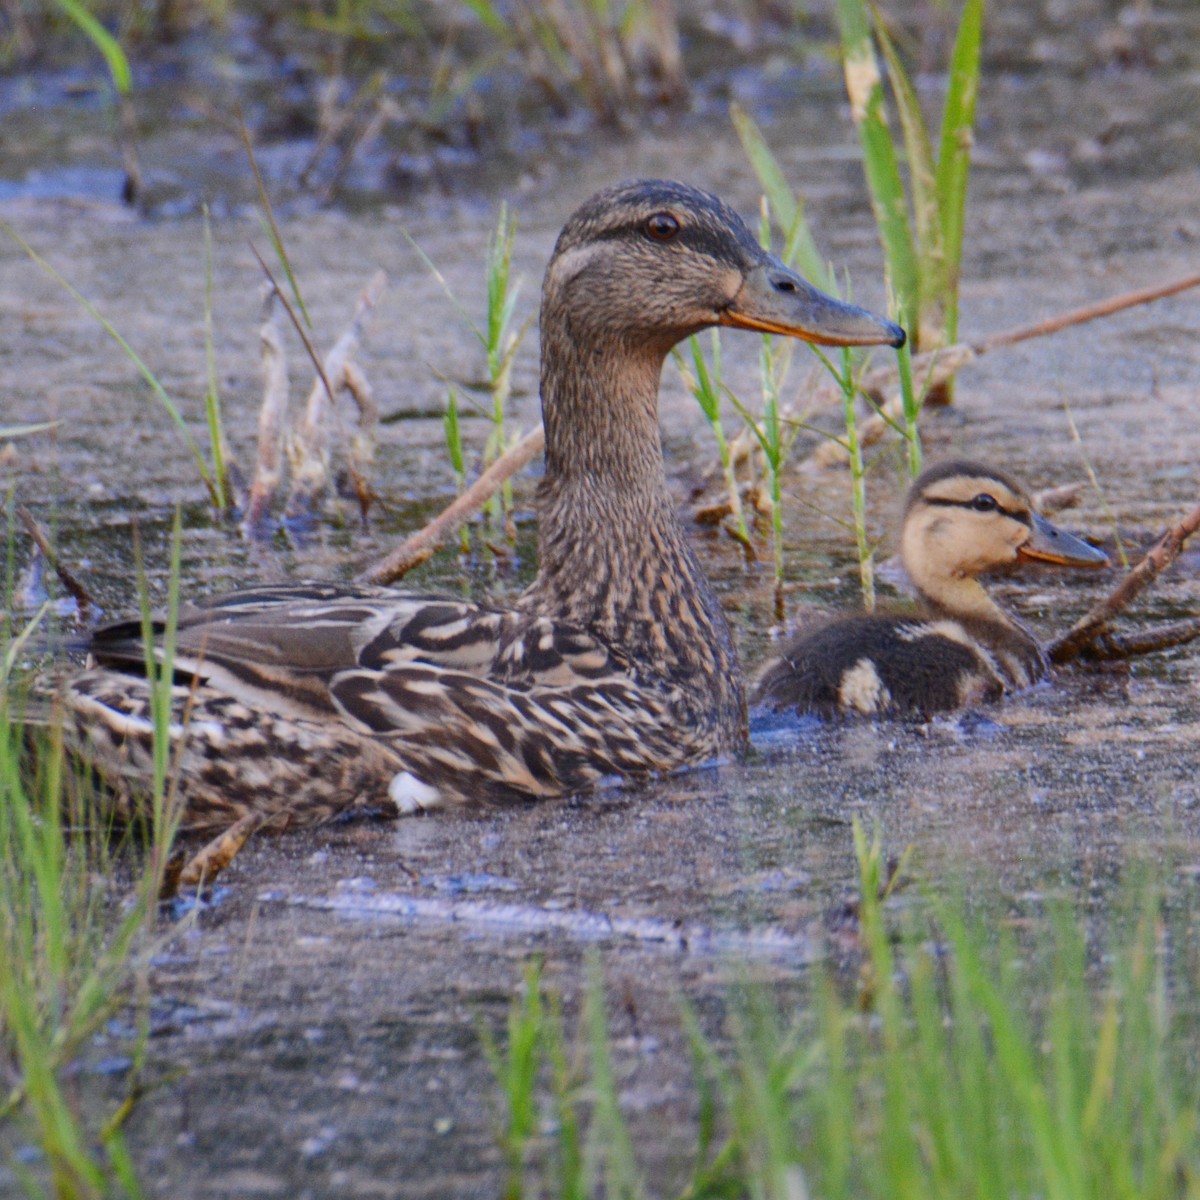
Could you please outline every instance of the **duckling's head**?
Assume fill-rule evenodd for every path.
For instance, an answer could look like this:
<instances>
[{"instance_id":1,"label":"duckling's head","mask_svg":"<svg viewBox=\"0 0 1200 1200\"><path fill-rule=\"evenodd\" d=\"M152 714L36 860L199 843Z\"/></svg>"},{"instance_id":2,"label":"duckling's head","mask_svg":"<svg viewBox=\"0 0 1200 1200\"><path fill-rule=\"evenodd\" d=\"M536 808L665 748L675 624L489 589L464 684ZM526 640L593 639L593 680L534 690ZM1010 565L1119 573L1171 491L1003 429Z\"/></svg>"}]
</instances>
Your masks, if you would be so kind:
<instances>
[{"instance_id":1,"label":"duckling's head","mask_svg":"<svg viewBox=\"0 0 1200 1200\"><path fill-rule=\"evenodd\" d=\"M862 309L827 296L762 248L737 213L713 195L680 183L652 180L627 183L598 192L573 214L560 235L546 275L543 297L543 325L553 316L567 323L573 342L598 350L607 345L629 352L649 351L663 357L675 343L709 326L722 325L787 335L825 345L904 344L903 329Z\"/></svg>"},{"instance_id":2,"label":"duckling's head","mask_svg":"<svg viewBox=\"0 0 1200 1200\"><path fill-rule=\"evenodd\" d=\"M1072 566L1104 566L1109 561L1103 553L1071 534L1059 529L1035 511L1027 492L1012 478L988 466L969 461L949 461L930 468L913 484L907 500L902 535L901 554L905 567L917 588L930 599L947 602L953 594L967 594L960 586L988 570L1021 561L1036 560Z\"/></svg>"}]
</instances>

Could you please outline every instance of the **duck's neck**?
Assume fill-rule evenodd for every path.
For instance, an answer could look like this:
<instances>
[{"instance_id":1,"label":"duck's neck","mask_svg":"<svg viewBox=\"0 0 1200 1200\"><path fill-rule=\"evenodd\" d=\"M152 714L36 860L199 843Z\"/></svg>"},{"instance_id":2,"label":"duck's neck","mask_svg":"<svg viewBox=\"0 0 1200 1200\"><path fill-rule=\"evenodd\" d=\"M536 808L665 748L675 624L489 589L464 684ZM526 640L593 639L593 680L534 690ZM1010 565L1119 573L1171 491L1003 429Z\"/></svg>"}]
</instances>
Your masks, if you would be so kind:
<instances>
[{"instance_id":1,"label":"duck's neck","mask_svg":"<svg viewBox=\"0 0 1200 1200\"><path fill-rule=\"evenodd\" d=\"M740 740L745 715L742 676L728 625L680 526L666 484L658 421L657 394L665 350L582 340L566 326L544 320L542 384L546 473L540 493L539 532L539 574L526 599L536 610L580 624L630 659L637 676L674 686L697 720L728 729L722 743L727 749Z\"/></svg>"},{"instance_id":2,"label":"duck's neck","mask_svg":"<svg viewBox=\"0 0 1200 1200\"><path fill-rule=\"evenodd\" d=\"M998 667L1013 687L1025 686L1039 679L1047 669L1045 654L1034 633L1017 616L1003 608L990 597L978 579L969 577L931 576L923 577L910 569L909 573L916 587L919 600L932 616L953 620L964 627L974 640L992 653Z\"/></svg>"},{"instance_id":3,"label":"duck's neck","mask_svg":"<svg viewBox=\"0 0 1200 1200\"><path fill-rule=\"evenodd\" d=\"M910 566L909 573L921 603L935 616L994 623L1007 628L1023 628L1015 618L990 597L978 579L969 577L939 576L914 571Z\"/></svg>"}]
</instances>

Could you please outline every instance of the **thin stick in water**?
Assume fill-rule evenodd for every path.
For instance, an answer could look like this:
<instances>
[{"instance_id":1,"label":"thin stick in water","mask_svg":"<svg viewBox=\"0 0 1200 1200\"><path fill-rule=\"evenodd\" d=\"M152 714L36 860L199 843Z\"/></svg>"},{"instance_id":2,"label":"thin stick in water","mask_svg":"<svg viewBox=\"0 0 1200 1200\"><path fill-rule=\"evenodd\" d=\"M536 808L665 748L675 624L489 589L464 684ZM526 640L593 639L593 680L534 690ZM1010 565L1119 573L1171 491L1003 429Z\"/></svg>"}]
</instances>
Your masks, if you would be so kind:
<instances>
[{"instance_id":1,"label":"thin stick in water","mask_svg":"<svg viewBox=\"0 0 1200 1200\"><path fill-rule=\"evenodd\" d=\"M86 611L90 607L99 607L83 585L61 562L51 546L47 535L27 508L20 505L17 509L17 514L40 552L68 593L75 599L81 610Z\"/></svg>"}]
</instances>

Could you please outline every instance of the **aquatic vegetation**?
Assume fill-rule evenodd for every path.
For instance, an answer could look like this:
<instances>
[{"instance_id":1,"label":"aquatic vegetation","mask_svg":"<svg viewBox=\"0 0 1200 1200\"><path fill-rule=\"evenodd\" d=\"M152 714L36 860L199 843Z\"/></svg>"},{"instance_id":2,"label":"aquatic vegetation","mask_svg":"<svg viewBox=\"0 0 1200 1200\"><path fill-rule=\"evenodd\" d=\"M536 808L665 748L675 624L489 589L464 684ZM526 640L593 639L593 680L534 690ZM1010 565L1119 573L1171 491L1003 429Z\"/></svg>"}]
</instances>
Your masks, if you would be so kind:
<instances>
[{"instance_id":1,"label":"aquatic vegetation","mask_svg":"<svg viewBox=\"0 0 1200 1200\"><path fill-rule=\"evenodd\" d=\"M462 0L462 5L474 13L507 51L515 54L524 73L561 106L566 95L577 94L600 121L617 127L649 103L671 103L687 95L678 22L672 6L648 0L570 0L557 4L500 4L492 0Z\"/></svg>"},{"instance_id":2,"label":"aquatic vegetation","mask_svg":"<svg viewBox=\"0 0 1200 1200\"><path fill-rule=\"evenodd\" d=\"M489 465L510 447L505 427L507 405L511 391L511 372L516 353L533 320L531 315L519 329L513 330L513 321L521 283L511 279L511 263L516 234L516 222L502 202L495 229L487 249L486 284L487 305L484 331L475 331L486 353L491 404L491 430L484 454L485 465ZM492 507L492 515L495 524L510 520L513 504L511 481L506 480ZM511 541L516 535L511 528L507 531Z\"/></svg>"},{"instance_id":3,"label":"aquatic vegetation","mask_svg":"<svg viewBox=\"0 0 1200 1200\"><path fill-rule=\"evenodd\" d=\"M845 434L843 443L848 453L851 478L851 508L863 604L868 611L875 607L874 566L874 548L869 539L866 526L866 495L865 482L866 470L859 431L856 405L860 392L856 376L854 359L850 353L842 352L840 369L818 349L818 353L837 384L842 398L842 408ZM912 430L912 440L916 440L915 423Z\"/></svg>"},{"instance_id":4,"label":"aquatic vegetation","mask_svg":"<svg viewBox=\"0 0 1200 1200\"><path fill-rule=\"evenodd\" d=\"M168 617L167 658L147 665L157 698L153 710L155 774L150 821L119 836L105 819L94 781L65 751L62 729L53 716L43 726L27 726L31 701L20 684L0 678L0 962L0 1055L6 1080L0 1095L0 1123L25 1133L39 1149L42 1164L17 1168L24 1190L41 1197L46 1174L54 1196L84 1199L142 1195L122 1128L142 1088L149 1024L148 960L157 943L155 922L175 829L169 783L168 707L172 617ZM96 1035L123 1009L132 1021L126 1095L108 1112L66 1077ZM7 664L24 641L5 618L0 624L0 655ZM171 613L176 609L181 528L176 517L172 554ZM151 620L144 576L140 571L143 623ZM13 594L11 569L4 596Z\"/></svg>"},{"instance_id":5,"label":"aquatic vegetation","mask_svg":"<svg viewBox=\"0 0 1200 1200\"><path fill-rule=\"evenodd\" d=\"M694 1163L674 1194L680 1197L958 1197L966 1195L1083 1198L1120 1194L1159 1198L1193 1196L1200 1187L1200 1088L1191 1065L1200 1043L1200 1016L1193 1005L1199 965L1185 914L1164 918L1162 894L1147 871L1136 871L1104 934L1091 936L1088 899L1051 905L1042 936L1021 940L999 903L927 895L900 921L889 903L909 870L887 864L879 838L854 825L860 891L854 911L858 965L854 972L818 969L806 1005L786 1009L762 985L742 984L719 1037L686 1005L680 1015L693 1058L696 1118ZM541 978L532 967L511 1011L507 1044L490 1041L489 1055L510 1112L524 1114L508 1195L645 1195L606 1043L599 969L594 966L576 1038L586 1049L587 1074L563 1072L568 1036L554 995L537 996ZM556 1116L538 1124L532 1114L547 1110ZM585 1165L566 1174L562 1162Z\"/></svg>"},{"instance_id":6,"label":"aquatic vegetation","mask_svg":"<svg viewBox=\"0 0 1200 1200\"><path fill-rule=\"evenodd\" d=\"M483 454L485 466L496 462L517 444L510 440L506 429L507 407L511 392L511 371L520 346L533 321L532 314L517 329L513 328L521 281L511 278L511 266L516 234L516 223L502 203L486 254L485 284L486 308L483 329L474 322L442 273L419 245L405 231L404 236L429 271L483 350L486 357L490 406L487 414L491 426ZM466 477L461 464L462 449L457 395L453 394L453 417L447 412L445 427L449 454L461 489ZM488 497L488 508L495 525L510 524L513 501L511 481L506 475L498 493ZM510 528L505 532L515 538L515 531Z\"/></svg>"},{"instance_id":7,"label":"aquatic vegetation","mask_svg":"<svg viewBox=\"0 0 1200 1200\"><path fill-rule=\"evenodd\" d=\"M699 405L716 441L727 492L729 510L734 520L737 537L745 546L749 546L749 532L746 524L732 452L721 420L721 398L726 389L723 373L719 330L709 330L711 368L697 335L688 339L691 365L687 365L679 349L672 350L673 359L686 385Z\"/></svg>"},{"instance_id":8,"label":"aquatic vegetation","mask_svg":"<svg viewBox=\"0 0 1200 1200\"><path fill-rule=\"evenodd\" d=\"M204 319L205 359L207 383L205 393L205 411L212 462L214 505L219 514L232 508L233 500L228 470L229 454L222 425L221 402L216 366L213 315L213 248L210 216L206 205L204 212L205 285L204 296Z\"/></svg>"},{"instance_id":9,"label":"aquatic vegetation","mask_svg":"<svg viewBox=\"0 0 1200 1200\"><path fill-rule=\"evenodd\" d=\"M861 398L904 439L907 449L907 469L913 479L920 471L921 455L918 419L923 397L917 398L912 382L911 347L907 343L897 351L902 386L903 422L897 422L859 384L868 359L848 348L842 351L840 369L818 345L811 347L836 385L841 402L844 434L826 435L845 450L852 477L851 512L864 606L869 609L875 606L873 548L867 535L865 479L868 465L864 457L857 408ZM769 240L768 214L773 214L784 239L783 261L797 266L833 294L842 294L823 262L804 216L803 201L791 190L782 169L757 124L735 104L730 112L739 138L764 191L764 221L760 236ZM782 495L779 479L783 467L782 438L771 432L771 422L778 419L778 392L782 377L769 352L770 339L764 339L768 348L762 364L765 427L748 422L768 459L775 512L779 514ZM782 619L781 572L782 525L776 523L777 609ZM789 447L802 421L786 440Z\"/></svg>"},{"instance_id":10,"label":"aquatic vegetation","mask_svg":"<svg viewBox=\"0 0 1200 1200\"><path fill-rule=\"evenodd\" d=\"M918 352L952 344L958 337L958 291L975 109L978 93L984 0L965 0L951 59L936 157L917 93L880 11L866 0L837 0L836 11L841 34L845 80L853 118L859 133L865 171L878 230L903 326L909 329ZM899 115L908 174L907 194L900 168L899 148L888 125L884 94L884 74L874 47L877 42L886 65L886 75Z\"/></svg>"},{"instance_id":11,"label":"aquatic vegetation","mask_svg":"<svg viewBox=\"0 0 1200 1200\"><path fill-rule=\"evenodd\" d=\"M443 425L447 449L455 477L458 492L461 496L466 484L466 471L461 432L457 395L454 389L448 389L446 409L443 415ZM464 523L460 531L460 549L465 555L470 549L470 538L468 526Z\"/></svg>"}]
</instances>

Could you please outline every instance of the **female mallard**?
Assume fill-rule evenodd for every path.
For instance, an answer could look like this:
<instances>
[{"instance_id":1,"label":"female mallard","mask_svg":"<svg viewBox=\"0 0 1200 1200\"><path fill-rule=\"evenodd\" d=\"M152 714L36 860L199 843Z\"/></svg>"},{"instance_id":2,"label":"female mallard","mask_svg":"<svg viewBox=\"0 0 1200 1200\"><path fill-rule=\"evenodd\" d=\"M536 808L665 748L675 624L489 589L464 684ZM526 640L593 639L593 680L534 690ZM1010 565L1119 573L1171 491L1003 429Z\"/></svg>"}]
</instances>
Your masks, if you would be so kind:
<instances>
[{"instance_id":1,"label":"female mallard","mask_svg":"<svg viewBox=\"0 0 1200 1200\"><path fill-rule=\"evenodd\" d=\"M1106 555L1036 514L1026 492L1008 476L978 463L954 460L930 468L919 477L908 494L902 529L901 558L924 611L916 615L864 614L842 617L800 634L760 675L750 703L757 709L821 714L930 715L986 701L1038 681L1049 667L1043 650L1029 628L990 598L977 577L991 568L1034 560L1077 566L1107 565Z\"/></svg>"},{"instance_id":2,"label":"female mallard","mask_svg":"<svg viewBox=\"0 0 1200 1200\"><path fill-rule=\"evenodd\" d=\"M715 324L771 332L831 345L903 343L900 327L821 293L762 249L738 216L717 198L675 182L642 181L602 191L573 214L559 237L545 276L541 317L545 477L539 497L539 573L513 609L367 587L311 585L243 590L180 613L175 669L175 747L184 827L213 829L258 812L280 826L316 823L352 806L410 811L464 802L502 803L573 793L606 778L665 771L737 751L746 739L745 691L729 628L678 523L666 484L657 417L658 381L666 354L679 340ZM152 776L151 720L139 626L131 623L98 630L91 648L94 668L70 681L65 697L86 756L114 788L122 812L131 813Z\"/></svg>"}]
</instances>

